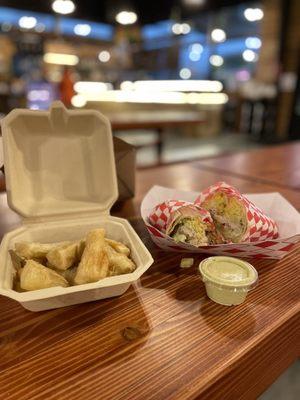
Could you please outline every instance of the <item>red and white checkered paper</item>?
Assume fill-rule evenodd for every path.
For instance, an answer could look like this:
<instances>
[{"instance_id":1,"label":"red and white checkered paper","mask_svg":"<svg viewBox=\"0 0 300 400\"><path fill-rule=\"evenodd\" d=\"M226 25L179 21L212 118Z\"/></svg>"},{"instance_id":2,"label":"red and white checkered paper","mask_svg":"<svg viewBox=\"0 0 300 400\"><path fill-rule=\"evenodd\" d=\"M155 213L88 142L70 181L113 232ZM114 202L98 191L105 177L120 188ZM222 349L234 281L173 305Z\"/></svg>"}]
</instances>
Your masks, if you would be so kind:
<instances>
[{"instance_id":1,"label":"red and white checkered paper","mask_svg":"<svg viewBox=\"0 0 300 400\"><path fill-rule=\"evenodd\" d=\"M157 205L149 215L149 221L152 226L156 228L163 233L167 232L166 231L168 221L170 224L170 217L174 212L178 210L182 207L188 206L196 208L203 220L205 222L209 224L213 224L212 218L209 212L198 205L193 203L179 200L168 200Z\"/></svg>"},{"instance_id":2,"label":"red and white checkered paper","mask_svg":"<svg viewBox=\"0 0 300 400\"><path fill-rule=\"evenodd\" d=\"M183 202L193 202L197 199L199 199L200 193L192 192L186 192L158 186L154 186L146 195L143 200L141 207L141 214L152 240L161 248L166 251L176 251L190 253L204 253L212 255L225 255L246 258L275 259L281 259L300 242L300 215L287 200L278 193L268 193L252 195L247 195L249 201L255 202L258 211L265 210L272 219L276 221L279 231L279 237L276 239L265 239L252 242L247 242L235 244L229 244L211 245L199 247L181 243L177 243L171 238L150 223L149 216L156 205L165 201L168 199L181 198Z\"/></svg>"},{"instance_id":3,"label":"red and white checkered paper","mask_svg":"<svg viewBox=\"0 0 300 400\"><path fill-rule=\"evenodd\" d=\"M278 236L278 228L274 220L266 215L256 206L248 199L243 195L235 188L231 186L224 182L218 182L213 185L202 191L195 201L195 204L201 205L204 201L209 199L213 195L217 192L221 192L225 193L229 197L234 197L245 205L248 224L247 229L241 242L251 242L262 241L272 239L276 239Z\"/></svg>"}]
</instances>

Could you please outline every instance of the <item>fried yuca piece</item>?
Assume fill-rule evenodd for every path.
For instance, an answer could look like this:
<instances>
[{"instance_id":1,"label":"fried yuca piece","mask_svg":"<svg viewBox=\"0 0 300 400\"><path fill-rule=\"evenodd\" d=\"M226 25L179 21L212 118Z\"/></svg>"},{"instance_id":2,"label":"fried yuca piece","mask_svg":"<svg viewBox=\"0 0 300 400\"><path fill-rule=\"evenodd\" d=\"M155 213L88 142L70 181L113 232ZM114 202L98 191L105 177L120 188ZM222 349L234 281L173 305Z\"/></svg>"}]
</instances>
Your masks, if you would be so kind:
<instances>
[{"instance_id":1,"label":"fried yuca piece","mask_svg":"<svg viewBox=\"0 0 300 400\"><path fill-rule=\"evenodd\" d=\"M106 250L109 262L109 272L110 276L116 275L125 274L133 272L136 268L136 266L132 260L128 258L125 254L119 253L111 246L107 244L106 249Z\"/></svg>"},{"instance_id":2,"label":"fried yuca piece","mask_svg":"<svg viewBox=\"0 0 300 400\"><path fill-rule=\"evenodd\" d=\"M21 289L28 291L41 289L60 286L65 287L69 286L69 285L66 279L56 272L50 269L35 261L31 260L27 260L25 265L22 270L20 278L20 285Z\"/></svg>"},{"instance_id":3,"label":"fried yuca piece","mask_svg":"<svg viewBox=\"0 0 300 400\"><path fill-rule=\"evenodd\" d=\"M105 241L115 250L119 253L126 255L128 257L130 254L130 250L127 246L120 242L110 239L106 238Z\"/></svg>"},{"instance_id":4,"label":"fried yuca piece","mask_svg":"<svg viewBox=\"0 0 300 400\"><path fill-rule=\"evenodd\" d=\"M20 242L15 244L15 250L17 254L21 257L28 259L40 259L45 258L48 252L57 246L69 243L71 242L54 243L42 244L44 243L26 242Z\"/></svg>"},{"instance_id":5,"label":"fried yuca piece","mask_svg":"<svg viewBox=\"0 0 300 400\"><path fill-rule=\"evenodd\" d=\"M66 279L68 283L72 286L73 285L75 285L74 280L77 270L77 265L74 266L65 270L62 270L54 269L54 271ZM54 268L50 266L49 266L48 267L52 269Z\"/></svg>"},{"instance_id":6,"label":"fried yuca piece","mask_svg":"<svg viewBox=\"0 0 300 400\"><path fill-rule=\"evenodd\" d=\"M101 279L105 278L108 274L108 269L109 265L108 258L105 248L106 247L105 238L105 229L96 229L89 232L86 238L85 248L83 252L81 260L78 266L74 281L76 285L99 281Z\"/></svg>"},{"instance_id":7,"label":"fried yuca piece","mask_svg":"<svg viewBox=\"0 0 300 400\"><path fill-rule=\"evenodd\" d=\"M48 252L46 257L50 265L55 268L61 270L65 270L71 267L74 263L79 262L83 252L81 241L80 242L76 242L59 246L53 249Z\"/></svg>"}]
</instances>

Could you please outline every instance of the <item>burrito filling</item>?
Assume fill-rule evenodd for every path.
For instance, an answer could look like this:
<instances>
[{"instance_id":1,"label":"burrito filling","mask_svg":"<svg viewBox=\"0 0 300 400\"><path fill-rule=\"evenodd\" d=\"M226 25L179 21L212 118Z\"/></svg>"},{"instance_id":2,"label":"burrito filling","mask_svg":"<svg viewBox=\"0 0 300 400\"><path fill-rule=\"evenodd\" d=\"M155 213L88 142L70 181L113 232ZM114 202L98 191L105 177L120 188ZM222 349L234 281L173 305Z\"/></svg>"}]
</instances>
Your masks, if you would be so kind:
<instances>
[{"instance_id":1,"label":"burrito filling","mask_svg":"<svg viewBox=\"0 0 300 400\"><path fill-rule=\"evenodd\" d=\"M240 242L245 233L247 229L247 224L246 211L244 206L239 200L234 197L229 197L224 193L220 192L213 195L201 205L210 212L215 224L217 231L220 232L226 241L236 243Z\"/></svg>"},{"instance_id":2,"label":"burrito filling","mask_svg":"<svg viewBox=\"0 0 300 400\"><path fill-rule=\"evenodd\" d=\"M189 244L196 246L206 245L210 243L209 236L208 227L204 224L200 218L194 217L185 217L180 220L175 226L173 230L170 232L170 236L177 242L181 242Z\"/></svg>"}]
</instances>

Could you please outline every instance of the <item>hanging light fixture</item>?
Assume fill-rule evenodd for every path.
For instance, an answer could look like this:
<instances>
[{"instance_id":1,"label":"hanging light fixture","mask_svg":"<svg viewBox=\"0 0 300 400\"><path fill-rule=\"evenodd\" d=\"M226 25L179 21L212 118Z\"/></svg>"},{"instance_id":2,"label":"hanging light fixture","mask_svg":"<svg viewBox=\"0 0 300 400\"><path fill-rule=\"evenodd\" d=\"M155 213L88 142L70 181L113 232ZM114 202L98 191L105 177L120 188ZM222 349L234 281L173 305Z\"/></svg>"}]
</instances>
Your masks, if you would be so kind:
<instances>
[{"instance_id":1,"label":"hanging light fixture","mask_svg":"<svg viewBox=\"0 0 300 400\"><path fill-rule=\"evenodd\" d=\"M117 22L123 25L129 25L133 24L138 20L136 12L123 10L123 11L118 12L115 18Z\"/></svg>"},{"instance_id":2,"label":"hanging light fixture","mask_svg":"<svg viewBox=\"0 0 300 400\"><path fill-rule=\"evenodd\" d=\"M137 14L134 6L131 0L115 0L112 2L110 2L108 10L110 15L110 19L114 20L118 23L122 25L131 25L135 23L138 19L138 15Z\"/></svg>"},{"instance_id":3,"label":"hanging light fixture","mask_svg":"<svg viewBox=\"0 0 300 400\"><path fill-rule=\"evenodd\" d=\"M74 2L71 0L54 0L52 4L52 8L56 13L65 15L70 14L74 12L76 7Z\"/></svg>"}]
</instances>

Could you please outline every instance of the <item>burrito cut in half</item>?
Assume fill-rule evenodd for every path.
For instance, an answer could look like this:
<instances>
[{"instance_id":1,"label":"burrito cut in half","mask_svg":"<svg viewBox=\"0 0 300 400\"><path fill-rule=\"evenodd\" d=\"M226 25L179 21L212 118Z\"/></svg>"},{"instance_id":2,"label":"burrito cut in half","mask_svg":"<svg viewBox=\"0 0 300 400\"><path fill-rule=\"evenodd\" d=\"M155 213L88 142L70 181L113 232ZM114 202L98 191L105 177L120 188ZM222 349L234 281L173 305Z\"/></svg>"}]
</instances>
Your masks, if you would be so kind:
<instances>
[{"instance_id":1,"label":"burrito cut in half","mask_svg":"<svg viewBox=\"0 0 300 400\"><path fill-rule=\"evenodd\" d=\"M221 238L217 234L213 221L208 211L205 210L198 206L192 205L186 205L176 210L171 214L167 223L166 234L173 238L176 242L180 242L192 245L198 247L216 243L220 243Z\"/></svg>"},{"instance_id":2,"label":"burrito cut in half","mask_svg":"<svg viewBox=\"0 0 300 400\"><path fill-rule=\"evenodd\" d=\"M248 225L246 209L244 205L238 198L230 196L223 192L219 191L214 194L202 204L202 207L210 212L215 224L217 230L223 237L226 242L239 243L245 235Z\"/></svg>"},{"instance_id":3,"label":"burrito cut in half","mask_svg":"<svg viewBox=\"0 0 300 400\"><path fill-rule=\"evenodd\" d=\"M278 237L278 229L276 223L272 219L267 216L257 207L236 189L224 182L218 182L202 192L194 202L210 212L217 231L223 238L226 243L239 243L247 241L251 242L269 239L274 239Z\"/></svg>"}]
</instances>

